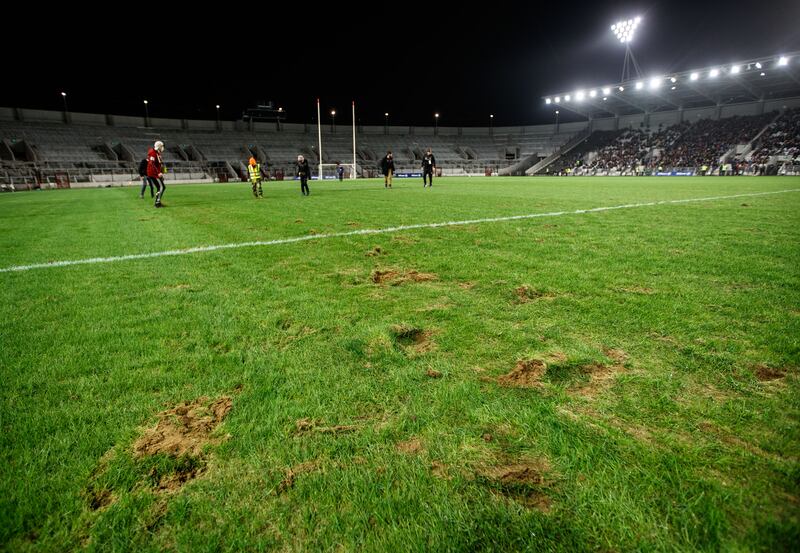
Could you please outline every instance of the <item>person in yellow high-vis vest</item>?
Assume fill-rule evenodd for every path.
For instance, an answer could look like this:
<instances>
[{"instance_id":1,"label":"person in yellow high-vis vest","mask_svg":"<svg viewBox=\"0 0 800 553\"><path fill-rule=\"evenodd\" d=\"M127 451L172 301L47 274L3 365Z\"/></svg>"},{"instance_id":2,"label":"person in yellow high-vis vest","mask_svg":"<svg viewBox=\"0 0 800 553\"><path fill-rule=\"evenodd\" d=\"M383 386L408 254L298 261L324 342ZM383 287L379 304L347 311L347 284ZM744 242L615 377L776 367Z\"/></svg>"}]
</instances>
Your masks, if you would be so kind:
<instances>
[{"instance_id":1,"label":"person in yellow high-vis vest","mask_svg":"<svg viewBox=\"0 0 800 553\"><path fill-rule=\"evenodd\" d=\"M262 178L261 169L255 158L251 157L249 160L249 164L248 169L254 197L259 198L263 197L262 188Z\"/></svg>"}]
</instances>

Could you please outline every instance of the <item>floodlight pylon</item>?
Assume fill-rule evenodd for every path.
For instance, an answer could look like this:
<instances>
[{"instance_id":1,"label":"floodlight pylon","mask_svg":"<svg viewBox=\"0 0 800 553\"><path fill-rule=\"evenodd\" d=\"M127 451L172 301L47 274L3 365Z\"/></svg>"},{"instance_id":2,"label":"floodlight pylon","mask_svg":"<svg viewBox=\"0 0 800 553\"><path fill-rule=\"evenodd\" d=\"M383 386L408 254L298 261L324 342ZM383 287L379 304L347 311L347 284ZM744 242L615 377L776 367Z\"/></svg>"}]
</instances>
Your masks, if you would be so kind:
<instances>
[{"instance_id":1,"label":"floodlight pylon","mask_svg":"<svg viewBox=\"0 0 800 553\"><path fill-rule=\"evenodd\" d=\"M611 26L611 30L619 41L624 44L626 49L621 78L621 81L624 82L642 77L642 72L630 46L637 28L640 25L642 18L638 16L634 18L624 21L617 22Z\"/></svg>"}]
</instances>

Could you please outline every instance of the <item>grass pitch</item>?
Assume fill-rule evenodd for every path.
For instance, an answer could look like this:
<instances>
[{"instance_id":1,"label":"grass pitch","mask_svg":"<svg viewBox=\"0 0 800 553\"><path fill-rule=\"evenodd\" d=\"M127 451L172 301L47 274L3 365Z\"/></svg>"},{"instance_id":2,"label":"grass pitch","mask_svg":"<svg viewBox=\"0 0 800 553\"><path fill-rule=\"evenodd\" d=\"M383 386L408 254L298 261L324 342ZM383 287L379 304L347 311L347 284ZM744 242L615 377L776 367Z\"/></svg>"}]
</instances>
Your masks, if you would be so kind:
<instances>
[{"instance_id":1,"label":"grass pitch","mask_svg":"<svg viewBox=\"0 0 800 553\"><path fill-rule=\"evenodd\" d=\"M13 551L116 550L566 550L790 550L800 542L800 382L800 191L776 194L317 240L156 258L0 273L0 548ZM0 267L438 222L564 211L656 201L800 189L800 178L440 179L424 191L419 180L396 180L392 191L377 181L311 183L311 197L302 197L297 183L268 183L263 200L252 199L248 184L169 186L161 211L137 197L139 188L22 193L0 196Z\"/></svg>"}]
</instances>

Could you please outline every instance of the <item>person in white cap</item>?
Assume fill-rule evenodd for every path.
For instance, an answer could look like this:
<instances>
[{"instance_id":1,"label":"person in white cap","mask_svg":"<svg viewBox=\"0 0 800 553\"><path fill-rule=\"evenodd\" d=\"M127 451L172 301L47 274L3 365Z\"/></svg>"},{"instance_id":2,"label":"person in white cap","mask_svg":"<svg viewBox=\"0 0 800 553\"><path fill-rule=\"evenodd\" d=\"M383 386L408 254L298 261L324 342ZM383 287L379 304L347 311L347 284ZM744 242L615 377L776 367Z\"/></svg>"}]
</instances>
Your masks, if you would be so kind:
<instances>
[{"instance_id":1,"label":"person in white cap","mask_svg":"<svg viewBox=\"0 0 800 553\"><path fill-rule=\"evenodd\" d=\"M155 198L155 207L162 207L161 201L165 188L163 177L163 163L162 154L164 150L164 142L159 140L155 142L153 148L150 149L147 156L148 165L147 166L147 177L156 186L157 190Z\"/></svg>"}]
</instances>

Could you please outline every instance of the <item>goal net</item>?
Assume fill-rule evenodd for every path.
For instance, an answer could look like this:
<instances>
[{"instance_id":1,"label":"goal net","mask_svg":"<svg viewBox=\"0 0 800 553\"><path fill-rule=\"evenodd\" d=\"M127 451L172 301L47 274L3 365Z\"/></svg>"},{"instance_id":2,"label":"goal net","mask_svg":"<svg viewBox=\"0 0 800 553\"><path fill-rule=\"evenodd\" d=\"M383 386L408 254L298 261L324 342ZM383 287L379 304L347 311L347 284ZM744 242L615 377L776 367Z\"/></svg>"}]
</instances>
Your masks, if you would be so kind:
<instances>
[{"instance_id":1,"label":"goal net","mask_svg":"<svg viewBox=\"0 0 800 553\"><path fill-rule=\"evenodd\" d=\"M353 179L357 178L357 166L351 163L332 164L328 163L320 164L322 178L326 180L340 179L339 168L341 168L341 179Z\"/></svg>"}]
</instances>

